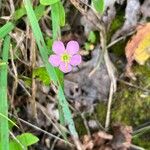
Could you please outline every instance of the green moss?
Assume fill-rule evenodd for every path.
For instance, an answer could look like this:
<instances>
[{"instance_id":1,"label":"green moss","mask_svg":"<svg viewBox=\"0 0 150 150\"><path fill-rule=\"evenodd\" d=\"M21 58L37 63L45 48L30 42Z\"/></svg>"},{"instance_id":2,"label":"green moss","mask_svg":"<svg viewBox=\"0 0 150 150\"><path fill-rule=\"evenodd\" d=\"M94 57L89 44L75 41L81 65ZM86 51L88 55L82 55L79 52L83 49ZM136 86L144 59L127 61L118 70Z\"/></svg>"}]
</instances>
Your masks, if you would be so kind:
<instances>
[{"instance_id":1,"label":"green moss","mask_svg":"<svg viewBox=\"0 0 150 150\"><path fill-rule=\"evenodd\" d=\"M96 106L95 110L98 121L102 124L103 127L105 124L106 115L107 109L107 104L103 102L101 102Z\"/></svg>"},{"instance_id":2,"label":"green moss","mask_svg":"<svg viewBox=\"0 0 150 150\"><path fill-rule=\"evenodd\" d=\"M137 64L133 66L133 70L137 78L137 81L134 81L130 80L129 82L135 86L139 87L141 88L137 88L129 86L123 83L119 82L118 87L118 89L113 98L111 113L111 125L116 122L120 122L127 125L131 125L134 129L138 127L143 124L148 122L150 118L150 94L148 91L144 91L144 88L150 91L150 62L146 62L145 66L140 66ZM150 148L150 143L149 145L150 137L150 133L149 135L147 130L146 132L141 135L134 138L133 143L145 148ZM107 104L102 102L96 106L96 114L100 123L103 125L105 124L106 114L107 108Z\"/></svg>"},{"instance_id":3,"label":"green moss","mask_svg":"<svg viewBox=\"0 0 150 150\"><path fill-rule=\"evenodd\" d=\"M126 86L122 85L123 90L119 89L117 89L121 91L119 92L115 95L115 96L112 107L112 122L121 122L126 124L131 125L134 127L140 126L138 125L145 123L148 119L149 121L150 115L149 111L150 109L150 96L144 95L146 94L142 91L136 89L130 88Z\"/></svg>"},{"instance_id":4,"label":"green moss","mask_svg":"<svg viewBox=\"0 0 150 150\"><path fill-rule=\"evenodd\" d=\"M113 34L123 25L124 21L124 10L123 12L121 7L117 9L116 17L115 18L112 22L109 30L107 35L107 39L108 43L109 43Z\"/></svg>"},{"instance_id":5,"label":"green moss","mask_svg":"<svg viewBox=\"0 0 150 150\"><path fill-rule=\"evenodd\" d=\"M75 124L77 131L80 136L87 134L86 128L85 128L83 120L81 117L82 116L77 116L75 119Z\"/></svg>"},{"instance_id":6,"label":"green moss","mask_svg":"<svg viewBox=\"0 0 150 150\"><path fill-rule=\"evenodd\" d=\"M149 143L150 139L150 131L148 131L148 132L142 135L140 135L140 136L133 139L133 143L137 145L141 145L140 146L145 148L146 150L150 150L150 141Z\"/></svg>"},{"instance_id":7,"label":"green moss","mask_svg":"<svg viewBox=\"0 0 150 150\"><path fill-rule=\"evenodd\" d=\"M133 71L135 74L137 78L137 81L138 85L144 88L149 88L150 90L150 61L147 61L145 65L143 66L138 65L134 66L133 67Z\"/></svg>"},{"instance_id":8,"label":"green moss","mask_svg":"<svg viewBox=\"0 0 150 150\"><path fill-rule=\"evenodd\" d=\"M112 52L118 56L124 56L125 54L125 49L124 51L127 41L129 40L125 39L127 40L122 40L111 47L110 50Z\"/></svg>"},{"instance_id":9,"label":"green moss","mask_svg":"<svg viewBox=\"0 0 150 150\"><path fill-rule=\"evenodd\" d=\"M123 7L119 7L117 10L116 16L114 20L113 20L109 30L107 34L107 40L109 44L111 41L111 39L115 32L123 26L125 20L124 18L125 12L122 10L125 10L121 8ZM119 42L110 48L110 51L119 56L120 56L124 55L124 50L127 40L128 39L124 40L123 40Z\"/></svg>"}]
</instances>

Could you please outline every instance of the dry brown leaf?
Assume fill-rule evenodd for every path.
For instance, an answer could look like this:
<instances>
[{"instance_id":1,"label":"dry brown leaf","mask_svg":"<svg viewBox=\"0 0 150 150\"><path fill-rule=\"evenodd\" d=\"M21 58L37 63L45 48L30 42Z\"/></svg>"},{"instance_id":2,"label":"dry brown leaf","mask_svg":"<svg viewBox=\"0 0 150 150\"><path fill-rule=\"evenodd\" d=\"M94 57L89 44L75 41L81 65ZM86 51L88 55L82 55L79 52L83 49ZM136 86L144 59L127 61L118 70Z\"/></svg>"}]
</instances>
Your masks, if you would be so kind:
<instances>
[{"instance_id":1,"label":"dry brown leaf","mask_svg":"<svg viewBox=\"0 0 150 150\"><path fill-rule=\"evenodd\" d=\"M113 132L114 132L113 136L114 136L113 140L111 142L112 148L116 150L128 150L130 147L131 146L132 134L133 130L132 132L132 128L131 126L127 126L120 124L115 124L113 127Z\"/></svg>"},{"instance_id":2,"label":"dry brown leaf","mask_svg":"<svg viewBox=\"0 0 150 150\"><path fill-rule=\"evenodd\" d=\"M131 72L131 67L133 63L134 59L135 60L141 65L145 65L144 64L146 61L150 56L150 31L149 33L150 29L150 23L148 23L144 25L139 25L137 28L137 32L127 44L125 50L126 57L127 59L126 72L127 76L133 78L131 79L136 79L132 71Z\"/></svg>"}]
</instances>

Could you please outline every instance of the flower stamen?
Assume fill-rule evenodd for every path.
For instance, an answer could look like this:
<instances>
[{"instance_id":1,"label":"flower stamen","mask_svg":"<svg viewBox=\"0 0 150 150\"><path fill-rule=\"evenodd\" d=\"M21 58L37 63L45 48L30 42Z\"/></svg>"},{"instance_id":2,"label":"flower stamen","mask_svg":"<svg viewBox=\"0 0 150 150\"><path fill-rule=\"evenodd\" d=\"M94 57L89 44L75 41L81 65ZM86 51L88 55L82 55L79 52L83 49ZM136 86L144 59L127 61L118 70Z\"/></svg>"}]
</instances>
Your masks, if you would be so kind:
<instances>
[{"instance_id":1,"label":"flower stamen","mask_svg":"<svg viewBox=\"0 0 150 150\"><path fill-rule=\"evenodd\" d=\"M65 54L64 52L61 56L61 60L66 63L69 63L70 62L70 58L71 58L69 54L65 52Z\"/></svg>"}]
</instances>

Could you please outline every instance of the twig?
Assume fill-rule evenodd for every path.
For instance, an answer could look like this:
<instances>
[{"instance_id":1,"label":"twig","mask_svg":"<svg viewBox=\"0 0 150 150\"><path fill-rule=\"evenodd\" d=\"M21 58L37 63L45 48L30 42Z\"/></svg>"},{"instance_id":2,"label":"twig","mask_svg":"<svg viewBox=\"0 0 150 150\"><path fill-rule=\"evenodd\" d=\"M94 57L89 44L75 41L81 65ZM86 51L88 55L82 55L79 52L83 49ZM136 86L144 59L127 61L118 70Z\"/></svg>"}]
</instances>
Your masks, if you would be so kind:
<instances>
[{"instance_id":1,"label":"twig","mask_svg":"<svg viewBox=\"0 0 150 150\"><path fill-rule=\"evenodd\" d=\"M110 88L109 98L108 101L107 112L105 124L105 129L107 130L109 126L110 122L111 106L112 102L113 90L113 83L111 83Z\"/></svg>"},{"instance_id":2,"label":"twig","mask_svg":"<svg viewBox=\"0 0 150 150\"><path fill-rule=\"evenodd\" d=\"M12 48L10 48L10 50L11 62L14 74L14 81L12 91L11 101L12 105L14 102L14 98L16 90L18 86L18 76L17 69L14 62L14 58Z\"/></svg>"},{"instance_id":3,"label":"twig","mask_svg":"<svg viewBox=\"0 0 150 150\"><path fill-rule=\"evenodd\" d=\"M11 11L11 16L14 14L15 10L15 8L13 0L9 0Z\"/></svg>"},{"instance_id":4,"label":"twig","mask_svg":"<svg viewBox=\"0 0 150 150\"><path fill-rule=\"evenodd\" d=\"M145 150L145 149L136 145L131 144L130 148L132 148L136 150Z\"/></svg>"},{"instance_id":5,"label":"twig","mask_svg":"<svg viewBox=\"0 0 150 150\"><path fill-rule=\"evenodd\" d=\"M37 109L38 107L47 118L57 131L59 134L63 136L61 132L60 128L64 130L65 128L65 131L69 133L67 129L63 126L62 126L57 123L56 124L56 120L54 123L53 119L54 121L54 117L46 111L46 110L40 103L36 102L37 104L36 103L37 107Z\"/></svg>"},{"instance_id":6,"label":"twig","mask_svg":"<svg viewBox=\"0 0 150 150\"><path fill-rule=\"evenodd\" d=\"M87 122L87 120L86 120L84 112L82 114L81 112L81 117L83 120L85 127L87 131L88 136L92 137L91 136L91 135Z\"/></svg>"},{"instance_id":7,"label":"twig","mask_svg":"<svg viewBox=\"0 0 150 150\"><path fill-rule=\"evenodd\" d=\"M18 80L17 81L18 83L23 89L30 98L31 96L31 95L24 85L23 82L24 81ZM12 71L11 71L9 67L9 74L15 79L16 78Z\"/></svg>"},{"instance_id":8,"label":"twig","mask_svg":"<svg viewBox=\"0 0 150 150\"><path fill-rule=\"evenodd\" d=\"M135 31L133 31L129 33L128 34L117 39L113 41L108 45L107 44L107 48L110 48L111 47L120 41L126 38L126 37L131 35L135 33Z\"/></svg>"},{"instance_id":9,"label":"twig","mask_svg":"<svg viewBox=\"0 0 150 150\"><path fill-rule=\"evenodd\" d=\"M58 140L59 139L55 139L50 149L50 150L54 150L56 144ZM61 135L57 135L57 137L59 136Z\"/></svg>"},{"instance_id":10,"label":"twig","mask_svg":"<svg viewBox=\"0 0 150 150\"><path fill-rule=\"evenodd\" d=\"M36 130L41 132L49 136L59 140L70 145L71 146L75 146L73 144L63 139L61 139L61 138L54 135L42 129L37 126L26 121L20 118L18 118L21 122L35 129ZM12 116L15 118L17 118L17 117L10 113L8 114Z\"/></svg>"},{"instance_id":11,"label":"twig","mask_svg":"<svg viewBox=\"0 0 150 150\"><path fill-rule=\"evenodd\" d=\"M35 98L36 100L36 85L35 80L33 74L32 75L32 96L30 101L31 103L32 113L32 117L37 119L37 113L36 102ZM35 40L32 32L31 34L31 38L30 36L31 40L31 48L30 48L32 51L30 54L31 67L32 73L35 67L36 59L36 47Z\"/></svg>"},{"instance_id":12,"label":"twig","mask_svg":"<svg viewBox=\"0 0 150 150\"><path fill-rule=\"evenodd\" d=\"M143 87L141 87L134 85L133 84L123 80L119 79L117 79L118 81L127 85L131 87L133 87L137 89L142 90L142 91L150 93L150 90L146 89Z\"/></svg>"}]
</instances>

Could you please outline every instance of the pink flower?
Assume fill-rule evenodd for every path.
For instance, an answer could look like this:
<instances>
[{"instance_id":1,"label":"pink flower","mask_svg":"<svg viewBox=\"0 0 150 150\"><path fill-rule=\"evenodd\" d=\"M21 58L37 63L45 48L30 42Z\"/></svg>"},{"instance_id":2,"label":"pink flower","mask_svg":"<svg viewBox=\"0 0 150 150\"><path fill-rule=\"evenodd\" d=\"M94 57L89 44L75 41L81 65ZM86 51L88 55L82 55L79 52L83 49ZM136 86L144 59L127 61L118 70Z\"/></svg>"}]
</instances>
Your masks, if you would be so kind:
<instances>
[{"instance_id":1,"label":"pink flower","mask_svg":"<svg viewBox=\"0 0 150 150\"><path fill-rule=\"evenodd\" d=\"M78 42L74 41L69 41L67 44L66 49L65 47L63 43L64 42L59 41L55 41L53 44L52 49L53 50L55 54L50 56L49 58L49 62L55 67L59 67L60 70L65 73L70 72L72 70L72 66L76 66L80 64L82 60L80 55L78 53L79 49L79 45Z\"/></svg>"}]
</instances>

